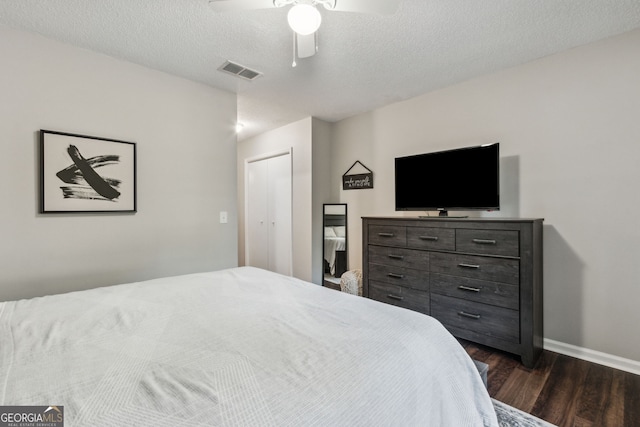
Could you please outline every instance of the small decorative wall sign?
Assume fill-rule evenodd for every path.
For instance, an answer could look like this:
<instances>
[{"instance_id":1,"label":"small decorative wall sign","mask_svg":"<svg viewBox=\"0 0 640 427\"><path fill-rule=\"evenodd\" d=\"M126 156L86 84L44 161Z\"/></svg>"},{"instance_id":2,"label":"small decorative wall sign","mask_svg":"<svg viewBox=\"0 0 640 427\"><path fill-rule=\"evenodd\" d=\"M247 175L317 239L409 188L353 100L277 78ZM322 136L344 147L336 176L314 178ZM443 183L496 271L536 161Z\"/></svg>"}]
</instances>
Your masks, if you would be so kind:
<instances>
[{"instance_id":1,"label":"small decorative wall sign","mask_svg":"<svg viewBox=\"0 0 640 427\"><path fill-rule=\"evenodd\" d=\"M41 185L40 192L41 200L40 213L99 212L136 212L136 144L131 142L45 130L40 130L40 141Z\"/></svg>"},{"instance_id":2,"label":"small decorative wall sign","mask_svg":"<svg viewBox=\"0 0 640 427\"><path fill-rule=\"evenodd\" d=\"M343 183L343 190L362 189L369 189L373 188L373 172L362 163L358 160L345 172L342 177ZM357 164L361 165L368 172L364 173L354 174L349 175L349 173Z\"/></svg>"}]
</instances>

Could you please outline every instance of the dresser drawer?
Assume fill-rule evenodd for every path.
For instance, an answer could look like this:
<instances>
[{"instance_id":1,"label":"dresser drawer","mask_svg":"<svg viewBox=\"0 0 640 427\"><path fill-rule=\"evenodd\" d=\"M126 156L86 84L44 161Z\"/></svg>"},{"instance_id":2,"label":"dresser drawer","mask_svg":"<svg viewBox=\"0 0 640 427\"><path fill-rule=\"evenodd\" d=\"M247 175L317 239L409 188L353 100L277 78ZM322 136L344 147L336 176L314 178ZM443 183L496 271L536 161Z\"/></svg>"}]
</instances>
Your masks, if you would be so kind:
<instances>
[{"instance_id":1,"label":"dresser drawer","mask_svg":"<svg viewBox=\"0 0 640 427\"><path fill-rule=\"evenodd\" d=\"M496 282L506 283L515 285L519 285L519 260L515 259L494 258L478 256L438 253L434 252L430 254L430 270L431 272Z\"/></svg>"},{"instance_id":2,"label":"dresser drawer","mask_svg":"<svg viewBox=\"0 0 640 427\"><path fill-rule=\"evenodd\" d=\"M423 227L407 227L406 235L407 241L407 247L420 249L435 250L455 250L455 229Z\"/></svg>"},{"instance_id":3,"label":"dresser drawer","mask_svg":"<svg viewBox=\"0 0 640 427\"><path fill-rule=\"evenodd\" d=\"M368 245L369 262L373 263L404 268L410 268L428 270L429 268L429 252L392 247Z\"/></svg>"},{"instance_id":4,"label":"dresser drawer","mask_svg":"<svg viewBox=\"0 0 640 427\"><path fill-rule=\"evenodd\" d=\"M487 230L465 229L456 229L456 251L461 252L518 257L519 255L519 232L507 230Z\"/></svg>"},{"instance_id":5,"label":"dresser drawer","mask_svg":"<svg viewBox=\"0 0 640 427\"><path fill-rule=\"evenodd\" d=\"M368 241L369 244L395 246L406 247L406 227L399 226L370 225L368 229L369 234Z\"/></svg>"},{"instance_id":6,"label":"dresser drawer","mask_svg":"<svg viewBox=\"0 0 640 427\"><path fill-rule=\"evenodd\" d=\"M430 276L430 292L458 298L507 308L515 310L519 310L519 288L517 285L473 279L462 277L432 273Z\"/></svg>"},{"instance_id":7,"label":"dresser drawer","mask_svg":"<svg viewBox=\"0 0 640 427\"><path fill-rule=\"evenodd\" d=\"M479 303L436 294L431 294L431 315L447 326L469 330L484 335L493 337L512 342L519 342L519 311Z\"/></svg>"},{"instance_id":8,"label":"dresser drawer","mask_svg":"<svg viewBox=\"0 0 640 427\"><path fill-rule=\"evenodd\" d=\"M430 297L428 292L412 289L381 282L371 281L369 284L369 298L401 307L426 314L430 314Z\"/></svg>"},{"instance_id":9,"label":"dresser drawer","mask_svg":"<svg viewBox=\"0 0 640 427\"><path fill-rule=\"evenodd\" d=\"M369 279L381 282L384 282L400 286L428 291L429 289L429 271L405 268L401 268L385 265L369 263Z\"/></svg>"}]
</instances>

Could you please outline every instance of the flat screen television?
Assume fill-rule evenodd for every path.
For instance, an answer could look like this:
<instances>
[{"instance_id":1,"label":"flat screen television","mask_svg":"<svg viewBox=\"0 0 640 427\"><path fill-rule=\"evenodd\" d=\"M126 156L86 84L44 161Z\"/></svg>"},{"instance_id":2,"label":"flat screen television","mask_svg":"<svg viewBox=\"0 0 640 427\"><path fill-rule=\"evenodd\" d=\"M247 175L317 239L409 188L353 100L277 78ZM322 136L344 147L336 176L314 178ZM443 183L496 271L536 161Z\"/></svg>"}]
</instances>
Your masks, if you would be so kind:
<instances>
[{"instance_id":1,"label":"flat screen television","mask_svg":"<svg viewBox=\"0 0 640 427\"><path fill-rule=\"evenodd\" d=\"M448 210L500 210L499 160L499 143L495 143L395 158L395 211L422 211L439 210L441 216L446 216Z\"/></svg>"}]
</instances>

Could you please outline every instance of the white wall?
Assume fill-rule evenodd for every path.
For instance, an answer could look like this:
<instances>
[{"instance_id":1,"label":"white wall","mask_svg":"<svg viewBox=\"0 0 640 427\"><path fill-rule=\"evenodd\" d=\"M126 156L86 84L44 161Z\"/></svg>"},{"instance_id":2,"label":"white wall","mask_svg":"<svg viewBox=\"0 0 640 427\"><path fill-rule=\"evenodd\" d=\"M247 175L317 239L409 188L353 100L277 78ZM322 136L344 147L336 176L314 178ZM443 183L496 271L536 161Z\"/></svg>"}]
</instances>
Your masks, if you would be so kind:
<instances>
[{"instance_id":1,"label":"white wall","mask_svg":"<svg viewBox=\"0 0 640 427\"><path fill-rule=\"evenodd\" d=\"M332 202L329 183L331 171L330 164L331 132L331 124L315 118L309 117L290 124L238 142L237 166L239 227L238 240L238 257L240 265L245 265L245 220L244 215L245 193L245 163L249 160L290 149L292 153L292 214L293 276L305 280L318 284L322 284L323 255L322 204Z\"/></svg>"},{"instance_id":2,"label":"white wall","mask_svg":"<svg viewBox=\"0 0 640 427\"><path fill-rule=\"evenodd\" d=\"M323 204L337 201L339 197L337 191L334 192L335 196L331 193L331 180L332 176L331 165L331 133L332 125L319 119L314 118L312 122L312 188L311 192L312 196L312 267L312 282L316 284L322 284L324 279L324 240L323 217Z\"/></svg>"},{"instance_id":3,"label":"white wall","mask_svg":"<svg viewBox=\"0 0 640 427\"><path fill-rule=\"evenodd\" d=\"M0 301L82 289L155 277L237 266L236 247L237 243L235 161L236 149L233 125L236 119L236 98L233 94L37 36L0 26L0 170ZM38 214L39 189L38 130L45 129L137 142L138 213L134 214ZM229 224L218 224L220 210L229 211Z\"/></svg>"},{"instance_id":4,"label":"white wall","mask_svg":"<svg viewBox=\"0 0 640 427\"><path fill-rule=\"evenodd\" d=\"M544 217L544 308L545 338L634 360L640 362L640 342L637 331L640 320L640 228L632 214L640 210L639 184L640 175L640 29L620 36L575 49L501 72L476 79L344 120L335 125L332 150L333 176L339 176L357 159L374 170L374 190L341 191L341 201L348 203L352 235L349 255L352 269L362 264L361 255L361 232L360 216L402 214L394 212L393 159L399 156L498 141L501 145L502 198L503 210L497 216ZM428 177L423 185L437 185L439 177Z\"/></svg>"},{"instance_id":5,"label":"white wall","mask_svg":"<svg viewBox=\"0 0 640 427\"><path fill-rule=\"evenodd\" d=\"M290 149L292 154L292 229L293 251L292 258L293 276L304 280L311 281L312 259L312 199L311 195L312 155L312 119L309 117L282 127L247 139L238 143L237 158L238 208L239 214L238 253L239 265L245 265L245 220L244 216L245 194L245 164L247 160L254 159L277 152Z\"/></svg>"}]
</instances>

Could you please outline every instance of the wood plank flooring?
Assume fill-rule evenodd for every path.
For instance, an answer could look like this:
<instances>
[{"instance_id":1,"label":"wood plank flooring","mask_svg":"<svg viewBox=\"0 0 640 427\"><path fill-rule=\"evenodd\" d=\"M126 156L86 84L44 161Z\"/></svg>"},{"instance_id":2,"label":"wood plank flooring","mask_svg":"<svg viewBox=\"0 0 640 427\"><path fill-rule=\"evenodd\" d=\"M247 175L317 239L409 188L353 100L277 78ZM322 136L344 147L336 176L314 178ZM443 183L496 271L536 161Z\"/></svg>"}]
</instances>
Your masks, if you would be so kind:
<instances>
[{"instance_id":1,"label":"wood plank flooring","mask_svg":"<svg viewBox=\"0 0 640 427\"><path fill-rule=\"evenodd\" d=\"M623 371L545 350L541 358L533 369L525 368L520 362L519 357L460 339L460 342L470 356L489 365L488 378L488 390L491 397L545 420L560 427L640 427L640 376Z\"/></svg>"}]
</instances>

